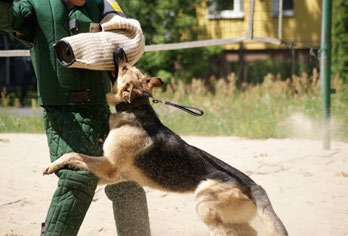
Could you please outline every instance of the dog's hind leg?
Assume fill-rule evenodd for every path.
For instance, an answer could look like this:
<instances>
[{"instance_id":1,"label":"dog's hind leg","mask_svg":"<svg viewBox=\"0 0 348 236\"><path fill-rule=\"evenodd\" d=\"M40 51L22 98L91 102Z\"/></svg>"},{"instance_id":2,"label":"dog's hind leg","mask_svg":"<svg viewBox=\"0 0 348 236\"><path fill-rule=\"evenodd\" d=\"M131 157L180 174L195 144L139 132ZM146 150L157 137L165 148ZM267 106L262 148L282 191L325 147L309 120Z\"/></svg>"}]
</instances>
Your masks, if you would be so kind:
<instances>
[{"instance_id":1,"label":"dog's hind leg","mask_svg":"<svg viewBox=\"0 0 348 236\"><path fill-rule=\"evenodd\" d=\"M251 187L251 195L253 199L253 201L256 205L258 215L266 229L266 235L271 236L287 236L288 234L286 229L282 222L279 218L274 211L270 201L265 191L262 187L258 185L255 185Z\"/></svg>"},{"instance_id":2,"label":"dog's hind leg","mask_svg":"<svg viewBox=\"0 0 348 236\"><path fill-rule=\"evenodd\" d=\"M238 235L252 235L256 233L249 224L256 212L256 208L252 201L249 198L237 184L232 182L221 182L214 180L207 180L201 182L195 192L196 200L196 209L198 214L201 219L210 229L211 235L227 236Z\"/></svg>"},{"instance_id":3,"label":"dog's hind leg","mask_svg":"<svg viewBox=\"0 0 348 236\"><path fill-rule=\"evenodd\" d=\"M231 235L246 236L257 236L257 231L248 223L244 223L246 224L232 224L227 226L229 227L225 227L225 229L226 235L233 236Z\"/></svg>"}]
</instances>

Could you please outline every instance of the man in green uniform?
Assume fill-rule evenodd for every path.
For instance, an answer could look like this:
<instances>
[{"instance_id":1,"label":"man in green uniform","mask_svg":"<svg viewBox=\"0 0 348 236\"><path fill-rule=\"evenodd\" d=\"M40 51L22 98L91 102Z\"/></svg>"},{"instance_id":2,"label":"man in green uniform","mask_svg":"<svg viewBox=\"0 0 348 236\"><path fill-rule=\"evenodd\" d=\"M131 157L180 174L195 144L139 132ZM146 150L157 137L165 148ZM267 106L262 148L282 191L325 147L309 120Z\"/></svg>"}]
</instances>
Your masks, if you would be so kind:
<instances>
[{"instance_id":1,"label":"man in green uniform","mask_svg":"<svg viewBox=\"0 0 348 236\"><path fill-rule=\"evenodd\" d=\"M103 71L72 68L66 68L59 64L56 58L53 45L62 38L78 33L87 32L101 20L106 4L110 4L117 14L124 15L115 0L21 0L17 2L10 0L0 0L0 29L13 34L31 47L31 56L38 83L38 102L44 109L44 123L52 162L65 153L73 151L93 156L101 156L103 143L109 130L108 126L109 108L106 103L105 96L110 90L110 81L107 72ZM59 177L58 186L53 196L46 219L43 225L41 235L77 235L80 227L94 195L98 180L94 175L87 171L64 168L56 172ZM148 215L144 190L132 181L105 187L106 195L112 200L118 235L143 236L150 235Z\"/></svg>"}]
</instances>

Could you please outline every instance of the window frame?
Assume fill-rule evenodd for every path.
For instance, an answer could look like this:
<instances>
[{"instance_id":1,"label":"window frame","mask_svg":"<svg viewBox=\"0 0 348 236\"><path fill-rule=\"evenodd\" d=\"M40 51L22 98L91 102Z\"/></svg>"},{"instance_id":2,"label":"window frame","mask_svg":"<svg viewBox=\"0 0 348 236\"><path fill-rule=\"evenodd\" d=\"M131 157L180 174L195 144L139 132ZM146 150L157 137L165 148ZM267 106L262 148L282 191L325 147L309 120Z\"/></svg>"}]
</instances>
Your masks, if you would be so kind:
<instances>
[{"instance_id":1,"label":"window frame","mask_svg":"<svg viewBox=\"0 0 348 236\"><path fill-rule=\"evenodd\" d=\"M283 5L282 16L285 17L293 17L294 15L294 1L292 0L283 0ZM271 0L271 16L274 17L278 17L279 15L279 1L281 0ZM292 9L284 9L284 2L286 1L291 1L291 3Z\"/></svg>"},{"instance_id":2,"label":"window frame","mask_svg":"<svg viewBox=\"0 0 348 236\"><path fill-rule=\"evenodd\" d=\"M240 19L244 18L244 7L243 0L231 0L229 1L233 1L233 9L232 10L228 9L220 11L216 11L215 9L211 9L215 6L207 6L207 18L210 19ZM218 14L213 14L210 12L218 12Z\"/></svg>"}]
</instances>

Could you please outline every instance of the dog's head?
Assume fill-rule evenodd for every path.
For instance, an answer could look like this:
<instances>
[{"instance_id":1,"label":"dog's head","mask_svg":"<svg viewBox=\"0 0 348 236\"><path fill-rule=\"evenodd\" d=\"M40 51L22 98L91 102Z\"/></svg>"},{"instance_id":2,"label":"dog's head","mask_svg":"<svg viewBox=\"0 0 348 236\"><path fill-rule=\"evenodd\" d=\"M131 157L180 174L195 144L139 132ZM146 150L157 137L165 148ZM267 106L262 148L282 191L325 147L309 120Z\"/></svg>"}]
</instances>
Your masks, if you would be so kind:
<instances>
[{"instance_id":1,"label":"dog's head","mask_svg":"<svg viewBox=\"0 0 348 236\"><path fill-rule=\"evenodd\" d=\"M131 65L127 63L122 59L119 63L118 75L117 80L114 85L111 93L107 94L107 101L109 105L115 105L122 102L126 102L130 103L136 98L142 96L152 96L152 92L153 88L158 87L162 87L163 83L162 79L155 77L151 77L143 75L136 67Z\"/></svg>"}]
</instances>

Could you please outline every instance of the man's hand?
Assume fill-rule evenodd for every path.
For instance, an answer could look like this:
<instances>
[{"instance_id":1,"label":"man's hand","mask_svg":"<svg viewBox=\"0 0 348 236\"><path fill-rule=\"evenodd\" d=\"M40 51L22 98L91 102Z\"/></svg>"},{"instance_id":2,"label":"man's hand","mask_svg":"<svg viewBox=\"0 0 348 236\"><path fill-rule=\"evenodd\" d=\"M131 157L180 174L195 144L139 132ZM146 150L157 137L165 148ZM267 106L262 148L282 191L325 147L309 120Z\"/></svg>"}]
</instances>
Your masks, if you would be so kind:
<instances>
[{"instance_id":1,"label":"man's hand","mask_svg":"<svg viewBox=\"0 0 348 236\"><path fill-rule=\"evenodd\" d=\"M86 0L66 0L66 1L74 6L83 6L85 4Z\"/></svg>"}]
</instances>

